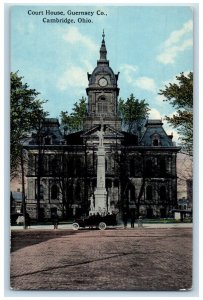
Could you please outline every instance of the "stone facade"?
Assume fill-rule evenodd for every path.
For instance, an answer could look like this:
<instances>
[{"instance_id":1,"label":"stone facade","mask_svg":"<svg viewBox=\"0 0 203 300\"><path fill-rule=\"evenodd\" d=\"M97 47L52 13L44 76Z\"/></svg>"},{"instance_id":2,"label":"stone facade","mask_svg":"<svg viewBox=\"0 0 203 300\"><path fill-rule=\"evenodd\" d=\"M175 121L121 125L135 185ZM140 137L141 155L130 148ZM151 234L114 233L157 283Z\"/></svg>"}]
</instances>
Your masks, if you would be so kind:
<instances>
[{"instance_id":1,"label":"stone facade","mask_svg":"<svg viewBox=\"0 0 203 300\"><path fill-rule=\"evenodd\" d=\"M39 169L39 146L34 135L26 146L28 156L27 193L27 210L32 218L36 218L37 204L37 187L40 183L40 207L41 217L50 218L52 213L56 211L63 218L75 215L89 214L98 198L98 164L102 164L100 174L104 177L103 188L103 196L107 212L118 212L122 215L124 211L130 212L134 211L137 217L140 215L148 217L164 217L170 214L171 210L177 206L177 184L176 161L177 152L181 150L172 143L172 136L167 135L163 128L162 120L147 120L143 136L128 133L121 130L121 121L118 115L118 101L119 89L117 83L119 74L115 74L109 65L105 43L104 34L100 50L100 57L92 74L88 74L89 85L86 90L88 98L87 116L84 121L84 127L82 131L66 135L62 134L58 120L50 118L46 119L43 125L43 140L40 146L41 165ZM102 146L100 136L102 129Z\"/></svg>"}]
</instances>

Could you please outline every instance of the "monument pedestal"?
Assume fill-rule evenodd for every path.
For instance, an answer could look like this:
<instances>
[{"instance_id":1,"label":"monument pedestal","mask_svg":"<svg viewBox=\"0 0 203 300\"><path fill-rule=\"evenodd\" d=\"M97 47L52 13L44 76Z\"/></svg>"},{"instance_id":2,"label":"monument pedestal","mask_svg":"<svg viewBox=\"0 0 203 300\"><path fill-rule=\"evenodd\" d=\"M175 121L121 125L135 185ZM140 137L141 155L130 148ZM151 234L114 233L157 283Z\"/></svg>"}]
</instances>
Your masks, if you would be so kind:
<instances>
[{"instance_id":1,"label":"monument pedestal","mask_svg":"<svg viewBox=\"0 0 203 300\"><path fill-rule=\"evenodd\" d=\"M96 213L99 212L99 214L104 215L107 213L107 192L105 188L97 188L95 192L95 211Z\"/></svg>"}]
</instances>

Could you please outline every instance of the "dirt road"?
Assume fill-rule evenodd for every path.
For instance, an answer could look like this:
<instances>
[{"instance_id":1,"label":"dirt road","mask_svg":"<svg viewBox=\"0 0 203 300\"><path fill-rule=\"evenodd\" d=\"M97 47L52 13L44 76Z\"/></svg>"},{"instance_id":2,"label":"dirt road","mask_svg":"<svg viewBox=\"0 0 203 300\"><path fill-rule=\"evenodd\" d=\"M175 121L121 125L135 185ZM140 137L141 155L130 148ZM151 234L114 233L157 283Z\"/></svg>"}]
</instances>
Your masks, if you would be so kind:
<instances>
[{"instance_id":1,"label":"dirt road","mask_svg":"<svg viewBox=\"0 0 203 300\"><path fill-rule=\"evenodd\" d=\"M61 229L56 230L48 229L13 230L11 237L11 287L15 290L71 290L76 291L80 290L109 291L119 291L123 290L134 291L140 291L144 290L155 291L176 291L180 289L190 289L192 285L192 228L162 228L158 229L151 228L137 229L111 229L103 231L95 230L81 230L77 231Z\"/></svg>"}]
</instances>

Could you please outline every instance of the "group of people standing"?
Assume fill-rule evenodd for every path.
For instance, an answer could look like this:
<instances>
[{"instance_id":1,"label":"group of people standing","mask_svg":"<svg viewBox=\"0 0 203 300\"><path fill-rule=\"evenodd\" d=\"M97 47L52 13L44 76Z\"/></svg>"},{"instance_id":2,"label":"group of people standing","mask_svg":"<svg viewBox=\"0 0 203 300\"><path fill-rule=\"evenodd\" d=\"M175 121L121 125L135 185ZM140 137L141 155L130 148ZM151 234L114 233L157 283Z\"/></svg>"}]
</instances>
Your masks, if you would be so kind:
<instances>
[{"instance_id":1,"label":"group of people standing","mask_svg":"<svg viewBox=\"0 0 203 300\"><path fill-rule=\"evenodd\" d=\"M130 219L131 228L134 228L134 226L136 219L135 211L131 211L130 214L126 211L124 211L123 214L123 221L124 227L126 230L128 221ZM53 213L51 217L53 226L54 226L54 229L58 229L59 219L59 217L57 213L58 212L54 213ZM25 221L26 227L27 228L31 227L30 226L30 217L28 213L26 213ZM138 222L138 227L142 227L142 219L143 218L139 217ZM96 217L100 217L100 215L96 216L91 216L91 218L95 220Z\"/></svg>"},{"instance_id":2,"label":"group of people standing","mask_svg":"<svg viewBox=\"0 0 203 300\"><path fill-rule=\"evenodd\" d=\"M130 216L127 211L124 211L123 214L123 222L125 230L127 227L127 225L129 217L130 217L131 227L132 228L134 228L134 225L136 220L135 211L131 211L130 214ZM141 217L139 217L138 222L138 227L142 227L141 224L142 226L142 221Z\"/></svg>"}]
</instances>

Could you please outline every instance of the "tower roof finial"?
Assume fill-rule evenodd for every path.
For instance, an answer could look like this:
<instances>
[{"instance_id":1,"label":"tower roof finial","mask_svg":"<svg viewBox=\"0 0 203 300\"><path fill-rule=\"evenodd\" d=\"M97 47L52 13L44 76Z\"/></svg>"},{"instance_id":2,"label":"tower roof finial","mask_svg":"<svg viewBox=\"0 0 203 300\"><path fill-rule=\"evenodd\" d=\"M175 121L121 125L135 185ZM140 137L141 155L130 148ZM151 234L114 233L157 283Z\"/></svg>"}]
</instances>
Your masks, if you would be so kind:
<instances>
[{"instance_id":1,"label":"tower roof finial","mask_svg":"<svg viewBox=\"0 0 203 300\"><path fill-rule=\"evenodd\" d=\"M104 30L103 28L102 39L102 41L100 51L100 60L106 60L107 58L106 59L107 52L104 37L105 39L105 35Z\"/></svg>"}]
</instances>

